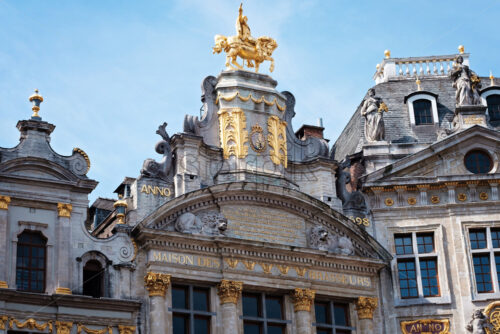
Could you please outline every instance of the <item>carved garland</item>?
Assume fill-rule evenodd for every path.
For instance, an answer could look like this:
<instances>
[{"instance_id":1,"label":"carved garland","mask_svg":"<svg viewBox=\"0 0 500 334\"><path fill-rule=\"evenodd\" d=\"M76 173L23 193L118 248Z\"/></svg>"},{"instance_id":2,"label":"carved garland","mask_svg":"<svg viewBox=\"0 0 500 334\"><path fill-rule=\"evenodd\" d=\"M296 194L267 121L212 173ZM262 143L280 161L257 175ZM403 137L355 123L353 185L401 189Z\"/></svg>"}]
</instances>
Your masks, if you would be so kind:
<instances>
[{"instance_id":1,"label":"carved garland","mask_svg":"<svg viewBox=\"0 0 500 334\"><path fill-rule=\"evenodd\" d=\"M119 325L118 328L119 334L134 334L136 331L136 327L134 326L129 326Z\"/></svg>"},{"instance_id":2,"label":"carved garland","mask_svg":"<svg viewBox=\"0 0 500 334\"><path fill-rule=\"evenodd\" d=\"M77 327L77 334L81 334L83 332L87 334L112 334L112 328L111 326L107 326L107 327L100 330L92 329L89 328L79 323Z\"/></svg>"},{"instance_id":3,"label":"carved garland","mask_svg":"<svg viewBox=\"0 0 500 334\"><path fill-rule=\"evenodd\" d=\"M237 304L239 298L243 287L243 282L237 281L222 280L218 287L218 294L220 298L220 305L224 304L229 303Z\"/></svg>"},{"instance_id":4,"label":"carved garland","mask_svg":"<svg viewBox=\"0 0 500 334\"><path fill-rule=\"evenodd\" d=\"M220 140L224 159L228 159L231 155L235 155L238 158L245 158L248 153L248 146L244 144L248 143L248 132L246 129L246 117L244 111L239 108L235 108L231 109L222 109L218 112L219 118Z\"/></svg>"},{"instance_id":5,"label":"carved garland","mask_svg":"<svg viewBox=\"0 0 500 334\"><path fill-rule=\"evenodd\" d=\"M59 334L70 334L73 326L73 322L56 321L55 323L56 329L56 333Z\"/></svg>"},{"instance_id":6,"label":"carved garland","mask_svg":"<svg viewBox=\"0 0 500 334\"><path fill-rule=\"evenodd\" d=\"M224 96L219 92L215 101L216 105L217 104L219 103L219 99L223 99L225 101L231 101L237 97L241 100L241 101L246 102L251 99L254 103L260 103L264 102L264 103L269 106L276 105L277 109L281 111L287 110L286 109L286 105L279 105L275 96L273 101L270 101L266 100L264 96L262 96L258 99L254 97L253 97L251 93L246 97L243 97L239 91L238 91L233 94Z\"/></svg>"},{"instance_id":7,"label":"carved garland","mask_svg":"<svg viewBox=\"0 0 500 334\"><path fill-rule=\"evenodd\" d=\"M18 329L24 329L24 328L32 330L45 331L47 328L49 332L52 332L53 328L52 321L48 321L44 323L37 323L37 322L34 318L30 318L23 322L21 322L14 318L10 318L9 323L9 328L14 328L14 324Z\"/></svg>"},{"instance_id":8,"label":"carved garland","mask_svg":"<svg viewBox=\"0 0 500 334\"><path fill-rule=\"evenodd\" d=\"M310 312L314 299L315 295L315 290L310 289L306 289L296 288L292 294L292 299L294 306L295 313L296 312L301 311L305 311Z\"/></svg>"},{"instance_id":9,"label":"carved garland","mask_svg":"<svg viewBox=\"0 0 500 334\"><path fill-rule=\"evenodd\" d=\"M268 119L268 141L270 148L271 146L270 155L271 159L275 165L283 164L286 169L287 166L287 148L286 131L286 127L287 123L285 121L281 121L277 116L270 116Z\"/></svg>"},{"instance_id":10,"label":"carved garland","mask_svg":"<svg viewBox=\"0 0 500 334\"><path fill-rule=\"evenodd\" d=\"M149 291L149 296L159 296L164 297L170 283L171 275L160 273L148 272L146 276L144 277L146 289Z\"/></svg>"}]
</instances>

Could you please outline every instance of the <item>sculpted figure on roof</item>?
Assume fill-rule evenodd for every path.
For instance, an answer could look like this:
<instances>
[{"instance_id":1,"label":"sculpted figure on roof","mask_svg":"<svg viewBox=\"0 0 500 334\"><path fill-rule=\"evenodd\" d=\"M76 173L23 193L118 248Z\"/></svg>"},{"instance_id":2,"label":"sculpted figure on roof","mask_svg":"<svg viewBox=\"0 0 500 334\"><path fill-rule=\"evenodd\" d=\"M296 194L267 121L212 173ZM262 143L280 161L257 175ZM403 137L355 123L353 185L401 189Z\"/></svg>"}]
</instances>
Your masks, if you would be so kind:
<instances>
[{"instance_id":1,"label":"sculpted figure on roof","mask_svg":"<svg viewBox=\"0 0 500 334\"><path fill-rule=\"evenodd\" d=\"M362 116L365 117L365 137L368 142L384 141L385 136L385 127L383 117L383 112L388 110L386 104L382 102L381 98L375 96L375 91L372 87L368 92L368 97L362 102L362 106L360 111Z\"/></svg>"},{"instance_id":2,"label":"sculpted figure on roof","mask_svg":"<svg viewBox=\"0 0 500 334\"><path fill-rule=\"evenodd\" d=\"M463 56L458 56L455 61L455 63L450 73L450 75L453 81L453 87L456 88L456 106L471 105L477 105L481 104L481 98L480 100L479 90L481 87L480 79L468 66L463 64Z\"/></svg>"}]
</instances>

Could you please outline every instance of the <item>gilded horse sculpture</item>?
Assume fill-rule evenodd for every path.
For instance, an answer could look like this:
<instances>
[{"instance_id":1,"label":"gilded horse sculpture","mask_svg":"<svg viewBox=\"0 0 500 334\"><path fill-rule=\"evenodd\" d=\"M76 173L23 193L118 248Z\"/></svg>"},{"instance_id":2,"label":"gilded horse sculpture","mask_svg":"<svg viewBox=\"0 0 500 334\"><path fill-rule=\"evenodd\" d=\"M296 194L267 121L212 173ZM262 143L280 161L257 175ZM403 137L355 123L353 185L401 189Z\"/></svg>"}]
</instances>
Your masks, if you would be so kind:
<instances>
[{"instance_id":1,"label":"gilded horse sculpture","mask_svg":"<svg viewBox=\"0 0 500 334\"><path fill-rule=\"evenodd\" d=\"M213 48L213 53L217 53L226 52L226 67L233 69L244 69L237 61L237 57L243 58L243 64L250 68L255 67L255 72L258 72L260 64L266 60L271 61L270 69L271 73L274 69L274 60L272 56L273 51L278 47L277 42L272 38L265 36L260 37L256 39L251 36L250 28L247 23L247 17L243 15L242 5L239 6L239 14L236 23L236 27L237 35L228 37L221 35L215 35L215 45Z\"/></svg>"}]
</instances>

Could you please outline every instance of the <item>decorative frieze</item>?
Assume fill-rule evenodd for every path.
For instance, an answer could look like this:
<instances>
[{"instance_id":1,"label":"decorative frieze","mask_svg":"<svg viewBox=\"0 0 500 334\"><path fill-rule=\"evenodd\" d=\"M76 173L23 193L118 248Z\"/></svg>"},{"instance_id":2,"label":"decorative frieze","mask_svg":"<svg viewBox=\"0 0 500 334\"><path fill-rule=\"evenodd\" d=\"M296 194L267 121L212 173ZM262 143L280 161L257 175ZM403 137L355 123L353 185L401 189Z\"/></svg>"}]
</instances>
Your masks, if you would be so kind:
<instances>
[{"instance_id":1,"label":"decorative frieze","mask_svg":"<svg viewBox=\"0 0 500 334\"><path fill-rule=\"evenodd\" d=\"M315 295L315 290L310 289L306 289L296 288L292 294L291 296L294 307L295 312L301 311L305 311L310 312L312 304L313 304Z\"/></svg>"},{"instance_id":2,"label":"decorative frieze","mask_svg":"<svg viewBox=\"0 0 500 334\"><path fill-rule=\"evenodd\" d=\"M9 202L10 204L11 200L10 196L1 196L0 194L0 209L3 210L8 210Z\"/></svg>"},{"instance_id":3,"label":"decorative frieze","mask_svg":"<svg viewBox=\"0 0 500 334\"><path fill-rule=\"evenodd\" d=\"M104 328L99 330L97 329L91 329L79 323L77 326L77 334L83 334L81 333L88 334L113 334L112 327L110 326L108 326Z\"/></svg>"},{"instance_id":4,"label":"decorative frieze","mask_svg":"<svg viewBox=\"0 0 500 334\"><path fill-rule=\"evenodd\" d=\"M145 282L145 286L149 293L149 296L159 296L164 297L170 283L171 275L160 273L148 272L144 278Z\"/></svg>"},{"instance_id":5,"label":"decorative frieze","mask_svg":"<svg viewBox=\"0 0 500 334\"><path fill-rule=\"evenodd\" d=\"M71 218L72 206L71 204L63 203L58 203L57 206L58 212L58 216L60 217L64 217Z\"/></svg>"},{"instance_id":6,"label":"decorative frieze","mask_svg":"<svg viewBox=\"0 0 500 334\"><path fill-rule=\"evenodd\" d=\"M4 330L6 329L6 325L8 322L8 316L0 316L0 330Z\"/></svg>"},{"instance_id":7,"label":"decorative frieze","mask_svg":"<svg viewBox=\"0 0 500 334\"><path fill-rule=\"evenodd\" d=\"M220 305L224 304L229 303L237 304L239 298L243 287L243 282L237 281L222 280L218 287L218 293L220 300Z\"/></svg>"},{"instance_id":8,"label":"decorative frieze","mask_svg":"<svg viewBox=\"0 0 500 334\"><path fill-rule=\"evenodd\" d=\"M57 321L55 322L56 332L58 334L70 334L73 326L73 322L65 321Z\"/></svg>"},{"instance_id":9,"label":"decorative frieze","mask_svg":"<svg viewBox=\"0 0 500 334\"><path fill-rule=\"evenodd\" d=\"M374 297L359 297L357 301L356 302L356 308L358 315L358 319L373 319L373 314L378 305L378 299Z\"/></svg>"},{"instance_id":10,"label":"decorative frieze","mask_svg":"<svg viewBox=\"0 0 500 334\"><path fill-rule=\"evenodd\" d=\"M32 330L45 331L47 328L50 334L53 330L53 326L52 321L48 321L44 323L38 323L34 318L30 318L22 322L14 318L10 318L9 323L9 328L13 330L16 326L18 330L19 329L27 329Z\"/></svg>"}]
</instances>

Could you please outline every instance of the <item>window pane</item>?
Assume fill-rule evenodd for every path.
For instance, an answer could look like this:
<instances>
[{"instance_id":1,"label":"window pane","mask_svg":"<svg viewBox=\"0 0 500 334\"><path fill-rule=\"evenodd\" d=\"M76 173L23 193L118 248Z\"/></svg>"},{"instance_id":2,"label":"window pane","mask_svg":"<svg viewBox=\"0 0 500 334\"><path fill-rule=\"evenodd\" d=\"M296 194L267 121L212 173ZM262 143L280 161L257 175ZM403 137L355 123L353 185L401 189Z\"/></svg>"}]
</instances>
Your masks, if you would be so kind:
<instances>
[{"instance_id":1,"label":"window pane","mask_svg":"<svg viewBox=\"0 0 500 334\"><path fill-rule=\"evenodd\" d=\"M496 121L500 120L500 95L491 95L486 98L487 102L488 110L488 112L490 119L490 121Z\"/></svg>"},{"instance_id":2,"label":"window pane","mask_svg":"<svg viewBox=\"0 0 500 334\"><path fill-rule=\"evenodd\" d=\"M195 324L194 325L194 333L197 334L209 334L210 332L210 318L206 317L204 317L196 316L194 320Z\"/></svg>"},{"instance_id":3,"label":"window pane","mask_svg":"<svg viewBox=\"0 0 500 334\"><path fill-rule=\"evenodd\" d=\"M245 294L244 294L242 299L243 307L243 315L246 316L259 317L261 316L260 305L259 301L260 301L259 295Z\"/></svg>"},{"instance_id":4,"label":"window pane","mask_svg":"<svg viewBox=\"0 0 500 334\"><path fill-rule=\"evenodd\" d=\"M348 326L348 305L344 304L336 304L334 305L334 309L335 325L338 326Z\"/></svg>"},{"instance_id":5,"label":"window pane","mask_svg":"<svg viewBox=\"0 0 500 334\"><path fill-rule=\"evenodd\" d=\"M172 287L172 307L175 309L186 309L188 308L188 304L187 300L188 294L187 292L188 288L186 287Z\"/></svg>"},{"instance_id":6,"label":"window pane","mask_svg":"<svg viewBox=\"0 0 500 334\"><path fill-rule=\"evenodd\" d=\"M432 114L432 107L431 101L422 99L413 102L414 113L415 119L415 124L418 125L427 124L431 124L433 123Z\"/></svg>"},{"instance_id":7,"label":"window pane","mask_svg":"<svg viewBox=\"0 0 500 334\"><path fill-rule=\"evenodd\" d=\"M476 283L478 293L491 292L492 290L491 270L490 265L490 259L488 254L477 254L473 256L473 260Z\"/></svg>"},{"instance_id":8,"label":"window pane","mask_svg":"<svg viewBox=\"0 0 500 334\"><path fill-rule=\"evenodd\" d=\"M420 265L422 281L423 293L424 297L430 297L439 296L438 272L437 271L437 262L435 258L431 259L420 259Z\"/></svg>"},{"instance_id":9,"label":"window pane","mask_svg":"<svg viewBox=\"0 0 500 334\"><path fill-rule=\"evenodd\" d=\"M174 312L173 319L173 334L189 334L189 317L185 315L175 314Z\"/></svg>"},{"instance_id":10,"label":"window pane","mask_svg":"<svg viewBox=\"0 0 500 334\"><path fill-rule=\"evenodd\" d=\"M497 279L500 284L500 254L498 253L495 254L495 259L497 274Z\"/></svg>"},{"instance_id":11,"label":"window pane","mask_svg":"<svg viewBox=\"0 0 500 334\"><path fill-rule=\"evenodd\" d=\"M500 229L491 229L492 247L495 248L500 248Z\"/></svg>"},{"instance_id":12,"label":"window pane","mask_svg":"<svg viewBox=\"0 0 500 334\"><path fill-rule=\"evenodd\" d=\"M409 254L413 254L412 241L412 239L411 234L396 234L394 238L395 238L395 242L396 254L399 255Z\"/></svg>"},{"instance_id":13,"label":"window pane","mask_svg":"<svg viewBox=\"0 0 500 334\"><path fill-rule=\"evenodd\" d=\"M267 318L274 319L282 319L282 298L280 297L266 297L265 303L266 305L266 314Z\"/></svg>"},{"instance_id":14,"label":"window pane","mask_svg":"<svg viewBox=\"0 0 500 334\"><path fill-rule=\"evenodd\" d=\"M331 322L329 315L328 308L328 303L322 303L316 302L315 305L315 311L316 321L317 323L330 324Z\"/></svg>"},{"instance_id":15,"label":"window pane","mask_svg":"<svg viewBox=\"0 0 500 334\"><path fill-rule=\"evenodd\" d=\"M46 240L40 233L24 232L18 236L16 268L16 283L17 289L24 291L39 292L43 292L45 284L45 246Z\"/></svg>"},{"instance_id":16,"label":"window pane","mask_svg":"<svg viewBox=\"0 0 500 334\"><path fill-rule=\"evenodd\" d=\"M486 248L486 230L484 229L473 229L475 230L470 230L469 235L470 237L471 249L482 249Z\"/></svg>"},{"instance_id":17,"label":"window pane","mask_svg":"<svg viewBox=\"0 0 500 334\"><path fill-rule=\"evenodd\" d=\"M262 332L262 325L260 324L244 322L244 334L261 334Z\"/></svg>"},{"instance_id":18,"label":"window pane","mask_svg":"<svg viewBox=\"0 0 500 334\"><path fill-rule=\"evenodd\" d=\"M400 285L400 290L402 298L414 298L418 297L418 292L417 288L416 275L415 262L412 258L412 260L398 260L398 273Z\"/></svg>"},{"instance_id":19,"label":"window pane","mask_svg":"<svg viewBox=\"0 0 500 334\"><path fill-rule=\"evenodd\" d=\"M267 333L270 334L284 334L285 330L285 326L281 325L268 325L267 329Z\"/></svg>"},{"instance_id":20,"label":"window pane","mask_svg":"<svg viewBox=\"0 0 500 334\"><path fill-rule=\"evenodd\" d=\"M430 253L434 252L434 244L433 233L420 233L422 234L417 234L417 239L418 253L422 254L423 253Z\"/></svg>"},{"instance_id":21,"label":"window pane","mask_svg":"<svg viewBox=\"0 0 500 334\"><path fill-rule=\"evenodd\" d=\"M333 332L329 329L319 329L319 327L317 330L317 334L330 334ZM338 334L338 331L337 332Z\"/></svg>"},{"instance_id":22,"label":"window pane","mask_svg":"<svg viewBox=\"0 0 500 334\"><path fill-rule=\"evenodd\" d=\"M204 289L194 289L193 292L193 301L194 305L193 306L194 310L201 311L208 311L209 299L209 295L208 290Z\"/></svg>"}]
</instances>

